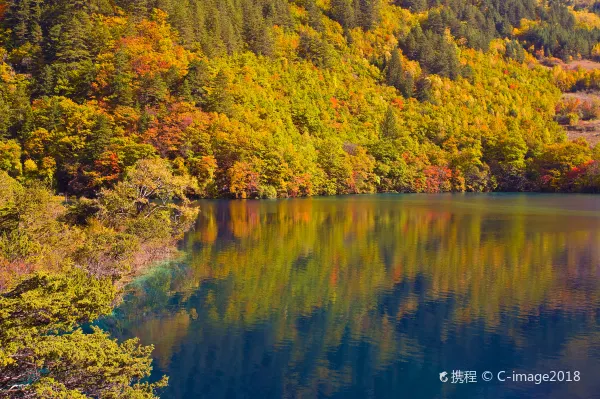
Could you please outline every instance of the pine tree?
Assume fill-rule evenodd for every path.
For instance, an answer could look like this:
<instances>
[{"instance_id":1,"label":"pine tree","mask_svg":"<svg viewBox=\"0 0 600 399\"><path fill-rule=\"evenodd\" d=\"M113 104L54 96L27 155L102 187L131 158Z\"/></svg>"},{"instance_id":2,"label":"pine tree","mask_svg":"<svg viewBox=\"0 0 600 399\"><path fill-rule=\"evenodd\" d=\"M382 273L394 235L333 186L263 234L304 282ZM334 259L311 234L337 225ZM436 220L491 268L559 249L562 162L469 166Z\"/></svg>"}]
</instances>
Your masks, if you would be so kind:
<instances>
[{"instance_id":1,"label":"pine tree","mask_svg":"<svg viewBox=\"0 0 600 399\"><path fill-rule=\"evenodd\" d=\"M351 0L331 0L331 18L338 22L345 30L354 28L356 26L356 22L355 11Z\"/></svg>"},{"instance_id":2,"label":"pine tree","mask_svg":"<svg viewBox=\"0 0 600 399\"><path fill-rule=\"evenodd\" d=\"M386 82L389 86L393 86L397 89L401 89L401 82L403 73L399 51L396 48L392 53L390 60L386 68Z\"/></svg>"},{"instance_id":3,"label":"pine tree","mask_svg":"<svg viewBox=\"0 0 600 399\"><path fill-rule=\"evenodd\" d=\"M91 58L90 52L87 43L87 39L89 36L89 18L84 12L79 12L67 21L62 27L59 41L57 45L56 55L57 61L64 63L75 63L80 61L87 60Z\"/></svg>"},{"instance_id":4,"label":"pine tree","mask_svg":"<svg viewBox=\"0 0 600 399\"><path fill-rule=\"evenodd\" d=\"M137 20L147 17L151 8L148 0L120 0L116 3L122 7L134 16Z\"/></svg>"},{"instance_id":5,"label":"pine tree","mask_svg":"<svg viewBox=\"0 0 600 399\"><path fill-rule=\"evenodd\" d=\"M402 65L399 51L397 49L392 52L391 60L389 61L385 71L386 75L386 83L400 91L405 98L411 98L414 94L414 76L408 71L404 70Z\"/></svg>"},{"instance_id":6,"label":"pine tree","mask_svg":"<svg viewBox=\"0 0 600 399\"><path fill-rule=\"evenodd\" d=\"M316 65L323 68L331 67L332 62L331 51L327 43L320 39L319 37L307 34L302 32L300 35L298 50L300 56L312 62Z\"/></svg>"},{"instance_id":7,"label":"pine tree","mask_svg":"<svg viewBox=\"0 0 600 399\"><path fill-rule=\"evenodd\" d=\"M41 45L43 38L43 34L41 26L40 26L42 18L42 12L43 0L34 0L31 9L31 16L30 39L31 43Z\"/></svg>"},{"instance_id":8,"label":"pine tree","mask_svg":"<svg viewBox=\"0 0 600 399\"><path fill-rule=\"evenodd\" d=\"M417 81L416 90L416 97L419 101L424 102L430 102L432 98L431 87L431 81L427 77L423 77Z\"/></svg>"},{"instance_id":9,"label":"pine tree","mask_svg":"<svg viewBox=\"0 0 600 399\"><path fill-rule=\"evenodd\" d=\"M53 91L56 83L53 68L49 65L45 65L41 73L37 80L38 84L35 91L41 95L49 96L54 94Z\"/></svg>"},{"instance_id":10,"label":"pine tree","mask_svg":"<svg viewBox=\"0 0 600 399\"><path fill-rule=\"evenodd\" d=\"M425 11L427 8L427 0L406 0L399 2L402 7L410 9L410 11L418 13L419 12Z\"/></svg>"},{"instance_id":11,"label":"pine tree","mask_svg":"<svg viewBox=\"0 0 600 399\"><path fill-rule=\"evenodd\" d=\"M420 25L418 25L412 29L406 37L400 44L404 54L409 58L416 61L419 57L420 50L422 46L426 39Z\"/></svg>"},{"instance_id":12,"label":"pine tree","mask_svg":"<svg viewBox=\"0 0 600 399\"><path fill-rule=\"evenodd\" d=\"M206 97L204 105L204 109L209 112L213 112L222 113L230 116L232 112L233 101L229 89L229 79L227 75L224 71L219 71L214 80L209 94Z\"/></svg>"},{"instance_id":13,"label":"pine tree","mask_svg":"<svg viewBox=\"0 0 600 399\"><path fill-rule=\"evenodd\" d=\"M273 48L274 44L270 29L263 18L262 11L259 6L251 3L246 5L244 12L243 29L244 39L250 50L259 55L265 55L270 56L273 52Z\"/></svg>"},{"instance_id":14,"label":"pine tree","mask_svg":"<svg viewBox=\"0 0 600 399\"><path fill-rule=\"evenodd\" d=\"M441 35L444 33L445 27L444 21L443 21L439 11L434 9L433 11L429 12L427 20L425 25L427 29L432 31L437 34Z\"/></svg>"},{"instance_id":15,"label":"pine tree","mask_svg":"<svg viewBox=\"0 0 600 399\"><path fill-rule=\"evenodd\" d=\"M107 116L101 114L97 118L94 124L91 135L87 139L86 152L82 157L86 162L91 163L98 159L108 146L114 134L112 127Z\"/></svg>"},{"instance_id":16,"label":"pine tree","mask_svg":"<svg viewBox=\"0 0 600 399\"><path fill-rule=\"evenodd\" d=\"M131 81L132 81L132 77L128 71L128 63L129 61L127 55L122 51L120 51L115 54L115 73L112 81L110 85L113 91L109 97L115 104L130 106L134 104L134 96Z\"/></svg>"},{"instance_id":17,"label":"pine tree","mask_svg":"<svg viewBox=\"0 0 600 399\"><path fill-rule=\"evenodd\" d=\"M392 139L396 139L400 136L400 132L396 115L393 108L389 106L384 116L380 129L382 138Z\"/></svg>"},{"instance_id":18,"label":"pine tree","mask_svg":"<svg viewBox=\"0 0 600 399\"><path fill-rule=\"evenodd\" d=\"M20 46L26 43L29 38L29 26L31 15L29 0L16 0L10 5L7 15L8 27L12 28L15 44L15 46Z\"/></svg>"},{"instance_id":19,"label":"pine tree","mask_svg":"<svg viewBox=\"0 0 600 399\"><path fill-rule=\"evenodd\" d=\"M379 17L379 0L354 0L358 7L358 13L355 13L358 25L366 31L371 29L375 26L378 21Z\"/></svg>"},{"instance_id":20,"label":"pine tree","mask_svg":"<svg viewBox=\"0 0 600 399\"><path fill-rule=\"evenodd\" d=\"M415 83L413 74L411 72L405 71L404 74L404 78L402 86L400 90L405 98L410 98L414 96L415 87Z\"/></svg>"},{"instance_id":21,"label":"pine tree","mask_svg":"<svg viewBox=\"0 0 600 399\"><path fill-rule=\"evenodd\" d=\"M206 93L205 88L208 82L208 69L205 62L199 61L195 61L190 64L190 68L184 82L185 89L184 94L188 101L200 104L203 100Z\"/></svg>"},{"instance_id":22,"label":"pine tree","mask_svg":"<svg viewBox=\"0 0 600 399\"><path fill-rule=\"evenodd\" d=\"M506 45L506 51L505 53L506 57L514 60L521 63L524 61L525 56L523 47L517 41L513 40L510 40Z\"/></svg>"},{"instance_id":23,"label":"pine tree","mask_svg":"<svg viewBox=\"0 0 600 399\"><path fill-rule=\"evenodd\" d=\"M309 26L319 32L323 32L325 28L323 21L323 14L319 8L316 4L314 0L309 0L306 7L308 16L308 22Z\"/></svg>"},{"instance_id":24,"label":"pine tree","mask_svg":"<svg viewBox=\"0 0 600 399\"><path fill-rule=\"evenodd\" d=\"M178 31L180 37L184 43L189 44L193 43L196 38L194 32L194 28L197 24L191 16L193 8L189 0L179 0L175 1L169 0L159 0L156 5L156 7L167 12L170 24Z\"/></svg>"},{"instance_id":25,"label":"pine tree","mask_svg":"<svg viewBox=\"0 0 600 399\"><path fill-rule=\"evenodd\" d=\"M293 27L293 23L292 18L290 12L289 5L287 1L274 0L272 3L268 3L270 11L267 14L263 6L263 14L273 25L277 25L282 27L289 28Z\"/></svg>"}]
</instances>

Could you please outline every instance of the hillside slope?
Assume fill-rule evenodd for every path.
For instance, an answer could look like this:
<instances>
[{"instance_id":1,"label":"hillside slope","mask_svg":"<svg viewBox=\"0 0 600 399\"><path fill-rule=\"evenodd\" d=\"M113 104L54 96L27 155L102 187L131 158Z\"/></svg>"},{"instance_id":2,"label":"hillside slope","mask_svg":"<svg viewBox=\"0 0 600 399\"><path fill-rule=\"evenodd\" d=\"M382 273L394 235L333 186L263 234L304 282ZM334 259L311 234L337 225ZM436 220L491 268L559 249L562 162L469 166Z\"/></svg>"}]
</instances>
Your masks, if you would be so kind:
<instances>
[{"instance_id":1,"label":"hillside slope","mask_svg":"<svg viewBox=\"0 0 600 399\"><path fill-rule=\"evenodd\" d=\"M264 198L392 191L403 192L486 191L499 190L596 191L600 188L599 153L583 141L567 142L564 129L554 119L561 94L555 83L556 72L540 65L535 57L594 57L599 29L574 18L576 12L559 2L543 5L530 0L488 1L485 8L464 0L444 2L409 1L396 3L377 0L244 0L28 1L0 1L1 34L0 63L0 168L19 180L41 180L61 192L89 196L115 184L138 160L157 156L168 159L176 175L194 177L186 193L204 197Z\"/></svg>"}]
</instances>

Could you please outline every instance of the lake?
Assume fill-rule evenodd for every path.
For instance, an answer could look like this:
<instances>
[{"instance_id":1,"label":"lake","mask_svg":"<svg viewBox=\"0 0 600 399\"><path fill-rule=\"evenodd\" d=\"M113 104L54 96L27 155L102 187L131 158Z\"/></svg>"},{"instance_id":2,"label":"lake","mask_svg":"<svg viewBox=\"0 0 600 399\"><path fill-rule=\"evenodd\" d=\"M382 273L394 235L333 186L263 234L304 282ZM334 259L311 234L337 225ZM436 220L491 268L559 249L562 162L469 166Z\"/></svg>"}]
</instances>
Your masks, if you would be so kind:
<instances>
[{"instance_id":1,"label":"lake","mask_svg":"<svg viewBox=\"0 0 600 399\"><path fill-rule=\"evenodd\" d=\"M155 268L129 286L125 301L103 325L120 338L140 337L143 344L155 344L153 379L167 374L171 381L162 398L562 398L600 398L600 196L507 194L465 195L375 195L267 201L201 201L198 221L181 245L183 257ZM563 382L510 382L506 377L518 373L546 373L563 371ZM483 381L483 371L491 371L492 381ZM443 371L448 372L445 383L439 377Z\"/></svg>"}]
</instances>

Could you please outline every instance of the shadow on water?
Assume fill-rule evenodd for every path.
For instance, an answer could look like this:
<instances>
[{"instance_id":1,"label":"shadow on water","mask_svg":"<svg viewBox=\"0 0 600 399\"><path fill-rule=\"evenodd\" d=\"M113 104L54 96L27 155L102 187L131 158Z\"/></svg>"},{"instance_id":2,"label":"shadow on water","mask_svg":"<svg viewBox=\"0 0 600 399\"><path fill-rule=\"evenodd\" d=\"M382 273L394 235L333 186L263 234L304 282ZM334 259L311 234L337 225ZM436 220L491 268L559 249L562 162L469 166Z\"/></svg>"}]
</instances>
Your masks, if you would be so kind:
<instances>
[{"instance_id":1,"label":"shadow on water","mask_svg":"<svg viewBox=\"0 0 600 399\"><path fill-rule=\"evenodd\" d=\"M600 197L568 195L382 195L275 201L201 201L199 221L182 244L183 258L156 269L132 284L123 304L104 325L120 337L139 336L144 344L155 344L155 378L168 373L171 381L164 398L487 398L599 398L600 338L598 315L600 300ZM511 371L534 373L552 370L581 371L581 381L568 384L502 383L496 381L462 384L440 383L438 373L444 370Z\"/></svg>"}]
</instances>

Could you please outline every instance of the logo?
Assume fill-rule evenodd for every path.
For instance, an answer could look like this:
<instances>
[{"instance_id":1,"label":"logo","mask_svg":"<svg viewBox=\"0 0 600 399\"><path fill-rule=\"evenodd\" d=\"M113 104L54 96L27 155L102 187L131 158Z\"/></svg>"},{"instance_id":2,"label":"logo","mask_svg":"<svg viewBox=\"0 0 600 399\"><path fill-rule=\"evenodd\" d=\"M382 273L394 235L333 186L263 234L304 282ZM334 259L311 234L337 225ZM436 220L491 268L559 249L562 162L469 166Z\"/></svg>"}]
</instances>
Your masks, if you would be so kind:
<instances>
[{"instance_id":1,"label":"logo","mask_svg":"<svg viewBox=\"0 0 600 399\"><path fill-rule=\"evenodd\" d=\"M488 371L484 371L482 374L482 379L487 382L491 381L493 378L494 377L492 372Z\"/></svg>"},{"instance_id":2,"label":"logo","mask_svg":"<svg viewBox=\"0 0 600 399\"><path fill-rule=\"evenodd\" d=\"M445 383L446 382L448 381L448 376L447 378L448 373L445 371L440 373L439 372L439 377L440 381Z\"/></svg>"}]
</instances>

